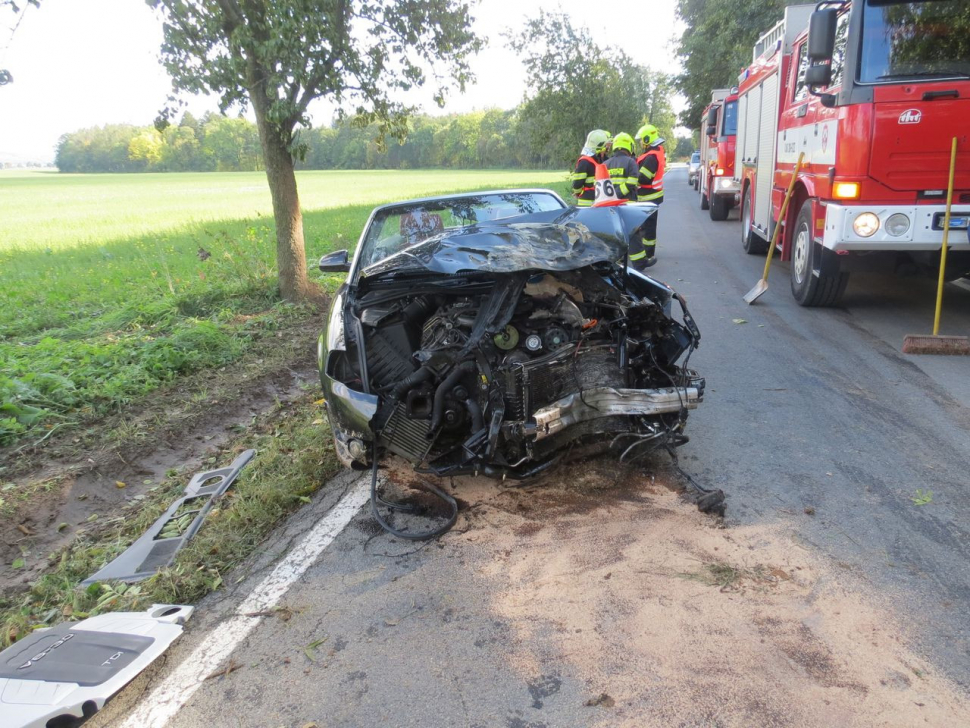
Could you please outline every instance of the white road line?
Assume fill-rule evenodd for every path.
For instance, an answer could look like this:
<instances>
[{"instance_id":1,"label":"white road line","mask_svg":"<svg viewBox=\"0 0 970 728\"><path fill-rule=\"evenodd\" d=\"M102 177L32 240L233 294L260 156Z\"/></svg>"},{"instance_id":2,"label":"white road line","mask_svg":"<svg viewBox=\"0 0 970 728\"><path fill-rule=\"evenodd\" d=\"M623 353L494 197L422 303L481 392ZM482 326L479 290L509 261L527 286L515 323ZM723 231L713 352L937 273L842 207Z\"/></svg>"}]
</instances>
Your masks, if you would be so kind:
<instances>
[{"instance_id":1,"label":"white road line","mask_svg":"<svg viewBox=\"0 0 970 728\"><path fill-rule=\"evenodd\" d=\"M163 728L203 683L206 677L213 673L263 618L242 615L271 609L295 581L300 578L349 523L369 497L369 477L362 477L355 482L350 490L333 508L251 593L240 605L232 616L220 624L148 697L143 700L123 724L123 728Z\"/></svg>"}]
</instances>

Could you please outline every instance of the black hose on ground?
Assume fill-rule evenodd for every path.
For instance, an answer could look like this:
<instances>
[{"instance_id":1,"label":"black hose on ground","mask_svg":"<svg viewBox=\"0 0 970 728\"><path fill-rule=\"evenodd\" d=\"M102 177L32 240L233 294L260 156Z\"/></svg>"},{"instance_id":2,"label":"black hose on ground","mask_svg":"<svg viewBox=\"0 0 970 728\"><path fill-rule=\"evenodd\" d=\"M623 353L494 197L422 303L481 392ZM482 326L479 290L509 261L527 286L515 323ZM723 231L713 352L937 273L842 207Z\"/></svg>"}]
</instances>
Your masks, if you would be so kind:
<instances>
[{"instance_id":1,"label":"black hose on ground","mask_svg":"<svg viewBox=\"0 0 970 728\"><path fill-rule=\"evenodd\" d=\"M424 532L412 532L399 530L390 525L380 514L378 508L378 503L388 504L392 509L404 511L406 507L410 513L412 506L401 507L404 504L391 504L379 496L377 486L377 478L379 465L378 460L377 446L375 441L372 454L373 459L370 498L372 515L378 524L391 535L402 539L414 541L428 540L442 535L452 528L457 521L458 511L458 505L456 500L444 491L430 483L421 483L427 490L448 504L450 510L450 514L445 523L434 529Z\"/></svg>"}]
</instances>

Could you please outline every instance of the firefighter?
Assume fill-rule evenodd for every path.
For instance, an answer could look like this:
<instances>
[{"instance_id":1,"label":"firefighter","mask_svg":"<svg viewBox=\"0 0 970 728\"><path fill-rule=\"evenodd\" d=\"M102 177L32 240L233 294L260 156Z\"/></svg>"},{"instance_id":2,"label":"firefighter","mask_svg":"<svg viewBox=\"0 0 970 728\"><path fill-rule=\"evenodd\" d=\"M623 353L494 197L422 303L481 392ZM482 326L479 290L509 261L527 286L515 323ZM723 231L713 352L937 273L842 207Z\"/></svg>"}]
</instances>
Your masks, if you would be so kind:
<instances>
[{"instance_id":1,"label":"firefighter","mask_svg":"<svg viewBox=\"0 0 970 728\"><path fill-rule=\"evenodd\" d=\"M571 177L573 194L577 199L577 205L581 207L591 207L594 201L595 165L604 161L611 141L611 134L607 131L598 129L589 132L586 141Z\"/></svg>"},{"instance_id":2,"label":"firefighter","mask_svg":"<svg viewBox=\"0 0 970 728\"><path fill-rule=\"evenodd\" d=\"M639 174L637 162L633 156L634 142L633 138L627 133L619 133L613 138L612 147L613 155L604 163L615 189L620 197L628 201L637 202ZM653 264L648 258L647 252L644 248L642 231L638 230L630 236L628 262L637 270L641 270Z\"/></svg>"},{"instance_id":3,"label":"firefighter","mask_svg":"<svg viewBox=\"0 0 970 728\"><path fill-rule=\"evenodd\" d=\"M651 202L659 206L663 201L663 178L665 167L665 152L662 145L664 140L659 137L659 132L655 126L647 124L638 129L637 138L642 143L643 153L637 158L638 172L638 202ZM647 254L648 266L656 262L657 225L659 213L659 208L646 222L643 228L644 244Z\"/></svg>"}]
</instances>

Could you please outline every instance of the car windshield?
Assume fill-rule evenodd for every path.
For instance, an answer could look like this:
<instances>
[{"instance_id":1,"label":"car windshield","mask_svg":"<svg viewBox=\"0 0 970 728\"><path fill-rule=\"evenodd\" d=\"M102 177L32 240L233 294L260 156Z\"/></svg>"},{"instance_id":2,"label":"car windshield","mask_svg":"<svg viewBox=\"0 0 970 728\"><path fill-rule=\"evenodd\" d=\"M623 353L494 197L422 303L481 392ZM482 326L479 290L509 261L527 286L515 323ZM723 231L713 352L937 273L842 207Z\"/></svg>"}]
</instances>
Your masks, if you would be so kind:
<instances>
[{"instance_id":1,"label":"car windshield","mask_svg":"<svg viewBox=\"0 0 970 728\"><path fill-rule=\"evenodd\" d=\"M700 156L699 152L694 152L691 156L690 160L692 164L695 164L700 162Z\"/></svg>"},{"instance_id":2,"label":"car windshield","mask_svg":"<svg viewBox=\"0 0 970 728\"><path fill-rule=\"evenodd\" d=\"M385 208L379 211L372 220L363 242L359 268L365 268L424 240L437 235L469 226L529 214L561 209L565 206L554 194L540 192L506 192L437 199Z\"/></svg>"},{"instance_id":3,"label":"car windshield","mask_svg":"<svg viewBox=\"0 0 970 728\"><path fill-rule=\"evenodd\" d=\"M925 0L921 2L893 2L885 0L868 0L864 8L862 41L859 80L864 83L876 83L902 79L970 77L970 4L965 0Z\"/></svg>"}]
</instances>

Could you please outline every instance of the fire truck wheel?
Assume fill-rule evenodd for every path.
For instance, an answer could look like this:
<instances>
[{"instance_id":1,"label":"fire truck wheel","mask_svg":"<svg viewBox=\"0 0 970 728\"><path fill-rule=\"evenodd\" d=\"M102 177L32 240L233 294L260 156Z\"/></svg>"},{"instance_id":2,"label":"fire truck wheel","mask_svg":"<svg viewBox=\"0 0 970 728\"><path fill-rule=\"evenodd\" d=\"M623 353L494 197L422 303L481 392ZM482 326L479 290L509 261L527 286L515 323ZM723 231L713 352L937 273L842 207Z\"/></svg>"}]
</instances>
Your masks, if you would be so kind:
<instances>
[{"instance_id":1,"label":"fire truck wheel","mask_svg":"<svg viewBox=\"0 0 970 728\"><path fill-rule=\"evenodd\" d=\"M700 193L700 206L701 210L709 210L709 202L708 197L702 190Z\"/></svg>"},{"instance_id":2,"label":"fire truck wheel","mask_svg":"<svg viewBox=\"0 0 970 728\"><path fill-rule=\"evenodd\" d=\"M838 256L815 242L812 233L812 200L807 200L803 205L797 217L792 241L791 272L791 287L794 298L800 305L808 307L828 307L837 305L847 285L849 274L841 271Z\"/></svg>"},{"instance_id":3,"label":"fire truck wheel","mask_svg":"<svg viewBox=\"0 0 970 728\"><path fill-rule=\"evenodd\" d=\"M713 195L710 200L709 214L711 219L715 221L722 221L726 220L732 207L731 199L723 195Z\"/></svg>"},{"instance_id":4,"label":"fire truck wheel","mask_svg":"<svg viewBox=\"0 0 970 728\"><path fill-rule=\"evenodd\" d=\"M751 189L749 186L745 191L742 202L741 217L740 216L741 228L742 246L749 255L764 254L768 249L769 243L762 238L753 230L752 221Z\"/></svg>"}]
</instances>

